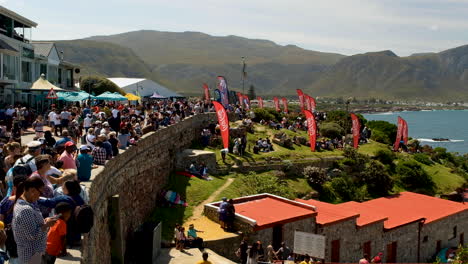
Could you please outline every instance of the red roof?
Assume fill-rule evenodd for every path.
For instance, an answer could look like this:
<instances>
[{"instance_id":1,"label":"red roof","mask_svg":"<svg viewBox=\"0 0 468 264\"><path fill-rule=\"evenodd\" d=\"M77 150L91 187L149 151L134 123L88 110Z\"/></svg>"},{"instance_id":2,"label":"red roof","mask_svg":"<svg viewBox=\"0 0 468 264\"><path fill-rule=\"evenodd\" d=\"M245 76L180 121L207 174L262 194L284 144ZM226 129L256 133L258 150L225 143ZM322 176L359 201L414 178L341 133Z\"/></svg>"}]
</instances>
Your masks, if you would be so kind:
<instances>
[{"instance_id":1,"label":"red roof","mask_svg":"<svg viewBox=\"0 0 468 264\"><path fill-rule=\"evenodd\" d=\"M359 213L355 211L344 208L339 208L337 205L319 201L315 200L307 200L295 199L297 201L311 205L315 206L318 214L317 213L316 222L321 225L326 225L350 219L359 217Z\"/></svg>"},{"instance_id":2,"label":"red roof","mask_svg":"<svg viewBox=\"0 0 468 264\"><path fill-rule=\"evenodd\" d=\"M357 217L356 224L359 227L375 223L380 221L384 221L384 229L390 229L424 219L426 224L463 211L468 210L468 204L459 203L425 195L409 192L402 192L401 194L376 199L361 203L355 202L348 202L340 204L333 204L312 200L304 200L296 199L300 202L316 206L317 213L316 220L318 224L327 225Z\"/></svg>"},{"instance_id":3,"label":"red roof","mask_svg":"<svg viewBox=\"0 0 468 264\"><path fill-rule=\"evenodd\" d=\"M385 215L383 215L379 212L373 210L367 207L365 204L352 201L350 202L343 203L341 204L337 204L336 207L341 209L348 210L352 210L356 212L359 212L360 215L356 223L358 227L363 227L363 226L386 220L389 218Z\"/></svg>"},{"instance_id":4,"label":"red roof","mask_svg":"<svg viewBox=\"0 0 468 264\"><path fill-rule=\"evenodd\" d=\"M419 219L424 218L426 224L466 210L468 210L468 205L456 202L446 200L430 196L409 192L402 192L402 193L395 195L376 199L362 203L367 208L364 212L375 214L378 213L389 218L384 225L385 229L390 229L416 221Z\"/></svg>"},{"instance_id":5,"label":"red roof","mask_svg":"<svg viewBox=\"0 0 468 264\"><path fill-rule=\"evenodd\" d=\"M255 229L259 230L277 225L295 221L306 218L315 216L316 214L313 208L309 207L306 205L301 205L300 203L268 195L266 196L253 197L247 201L234 204L236 213L254 220L257 222Z\"/></svg>"}]
</instances>

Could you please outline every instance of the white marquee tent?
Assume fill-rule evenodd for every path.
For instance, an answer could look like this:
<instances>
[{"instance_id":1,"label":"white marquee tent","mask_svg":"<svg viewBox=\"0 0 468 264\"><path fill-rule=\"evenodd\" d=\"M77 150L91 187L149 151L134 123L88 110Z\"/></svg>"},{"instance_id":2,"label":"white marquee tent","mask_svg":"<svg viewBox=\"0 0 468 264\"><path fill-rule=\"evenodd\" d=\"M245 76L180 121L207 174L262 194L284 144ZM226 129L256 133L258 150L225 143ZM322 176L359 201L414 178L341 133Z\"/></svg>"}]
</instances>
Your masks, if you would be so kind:
<instances>
[{"instance_id":1,"label":"white marquee tent","mask_svg":"<svg viewBox=\"0 0 468 264\"><path fill-rule=\"evenodd\" d=\"M152 95L156 93L168 98L175 97L185 97L151 80L138 78L107 78L114 83L122 89L127 93L135 94L143 97Z\"/></svg>"}]
</instances>

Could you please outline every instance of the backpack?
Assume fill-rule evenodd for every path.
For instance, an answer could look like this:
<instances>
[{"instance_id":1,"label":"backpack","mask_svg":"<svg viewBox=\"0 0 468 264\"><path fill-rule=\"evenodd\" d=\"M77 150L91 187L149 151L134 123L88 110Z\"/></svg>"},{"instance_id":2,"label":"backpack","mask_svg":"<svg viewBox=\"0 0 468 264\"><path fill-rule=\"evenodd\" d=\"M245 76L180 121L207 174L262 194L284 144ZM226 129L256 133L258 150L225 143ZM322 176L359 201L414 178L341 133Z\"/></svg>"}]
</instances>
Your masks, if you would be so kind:
<instances>
[{"instance_id":1,"label":"backpack","mask_svg":"<svg viewBox=\"0 0 468 264\"><path fill-rule=\"evenodd\" d=\"M22 157L20 160L20 163L13 168L13 175L26 175L28 176L32 174L33 172L31 167L29 164L30 161L34 159L34 157L31 157L25 162Z\"/></svg>"},{"instance_id":2,"label":"backpack","mask_svg":"<svg viewBox=\"0 0 468 264\"><path fill-rule=\"evenodd\" d=\"M74 213L74 217L76 221L78 229L80 233L89 233L94 223L94 213L92 209L89 205L85 204L84 205L78 206L75 208Z\"/></svg>"}]
</instances>

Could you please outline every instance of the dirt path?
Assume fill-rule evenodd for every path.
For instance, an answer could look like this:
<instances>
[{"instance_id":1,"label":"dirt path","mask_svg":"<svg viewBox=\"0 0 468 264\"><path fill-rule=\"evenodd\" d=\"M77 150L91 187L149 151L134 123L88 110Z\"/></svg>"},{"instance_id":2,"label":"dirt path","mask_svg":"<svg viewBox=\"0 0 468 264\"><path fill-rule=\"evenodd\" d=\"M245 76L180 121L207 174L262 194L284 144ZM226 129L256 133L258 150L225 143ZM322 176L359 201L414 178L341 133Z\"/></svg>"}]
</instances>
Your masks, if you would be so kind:
<instances>
[{"instance_id":1,"label":"dirt path","mask_svg":"<svg viewBox=\"0 0 468 264\"><path fill-rule=\"evenodd\" d=\"M198 206L194 208L193 213L193 215L186 221L188 222L199 219L202 215L204 207L204 205L209 203L213 202L215 198L231 184L234 180L234 178L228 178L226 182L218 189L213 193L205 200L198 205Z\"/></svg>"}]
</instances>

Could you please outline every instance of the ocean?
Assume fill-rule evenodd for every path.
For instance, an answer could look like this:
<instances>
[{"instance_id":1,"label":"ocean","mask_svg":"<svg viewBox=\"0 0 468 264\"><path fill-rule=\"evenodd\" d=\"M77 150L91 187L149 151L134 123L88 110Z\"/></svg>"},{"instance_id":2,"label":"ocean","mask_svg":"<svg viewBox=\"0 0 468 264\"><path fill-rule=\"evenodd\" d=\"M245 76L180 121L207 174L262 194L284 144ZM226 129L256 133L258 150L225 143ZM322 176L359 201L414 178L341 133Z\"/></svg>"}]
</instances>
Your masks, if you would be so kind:
<instances>
[{"instance_id":1,"label":"ocean","mask_svg":"<svg viewBox=\"0 0 468 264\"><path fill-rule=\"evenodd\" d=\"M420 140L422 144L426 144L435 147L443 147L452 152L457 152L461 154L468 153L468 110L439 110L435 111L411 111L370 114L365 114L364 117L368 120L381 120L390 122L396 124L398 116L400 116L406 120L408 124L409 136ZM448 138L452 142L434 142L432 138Z\"/></svg>"}]
</instances>

